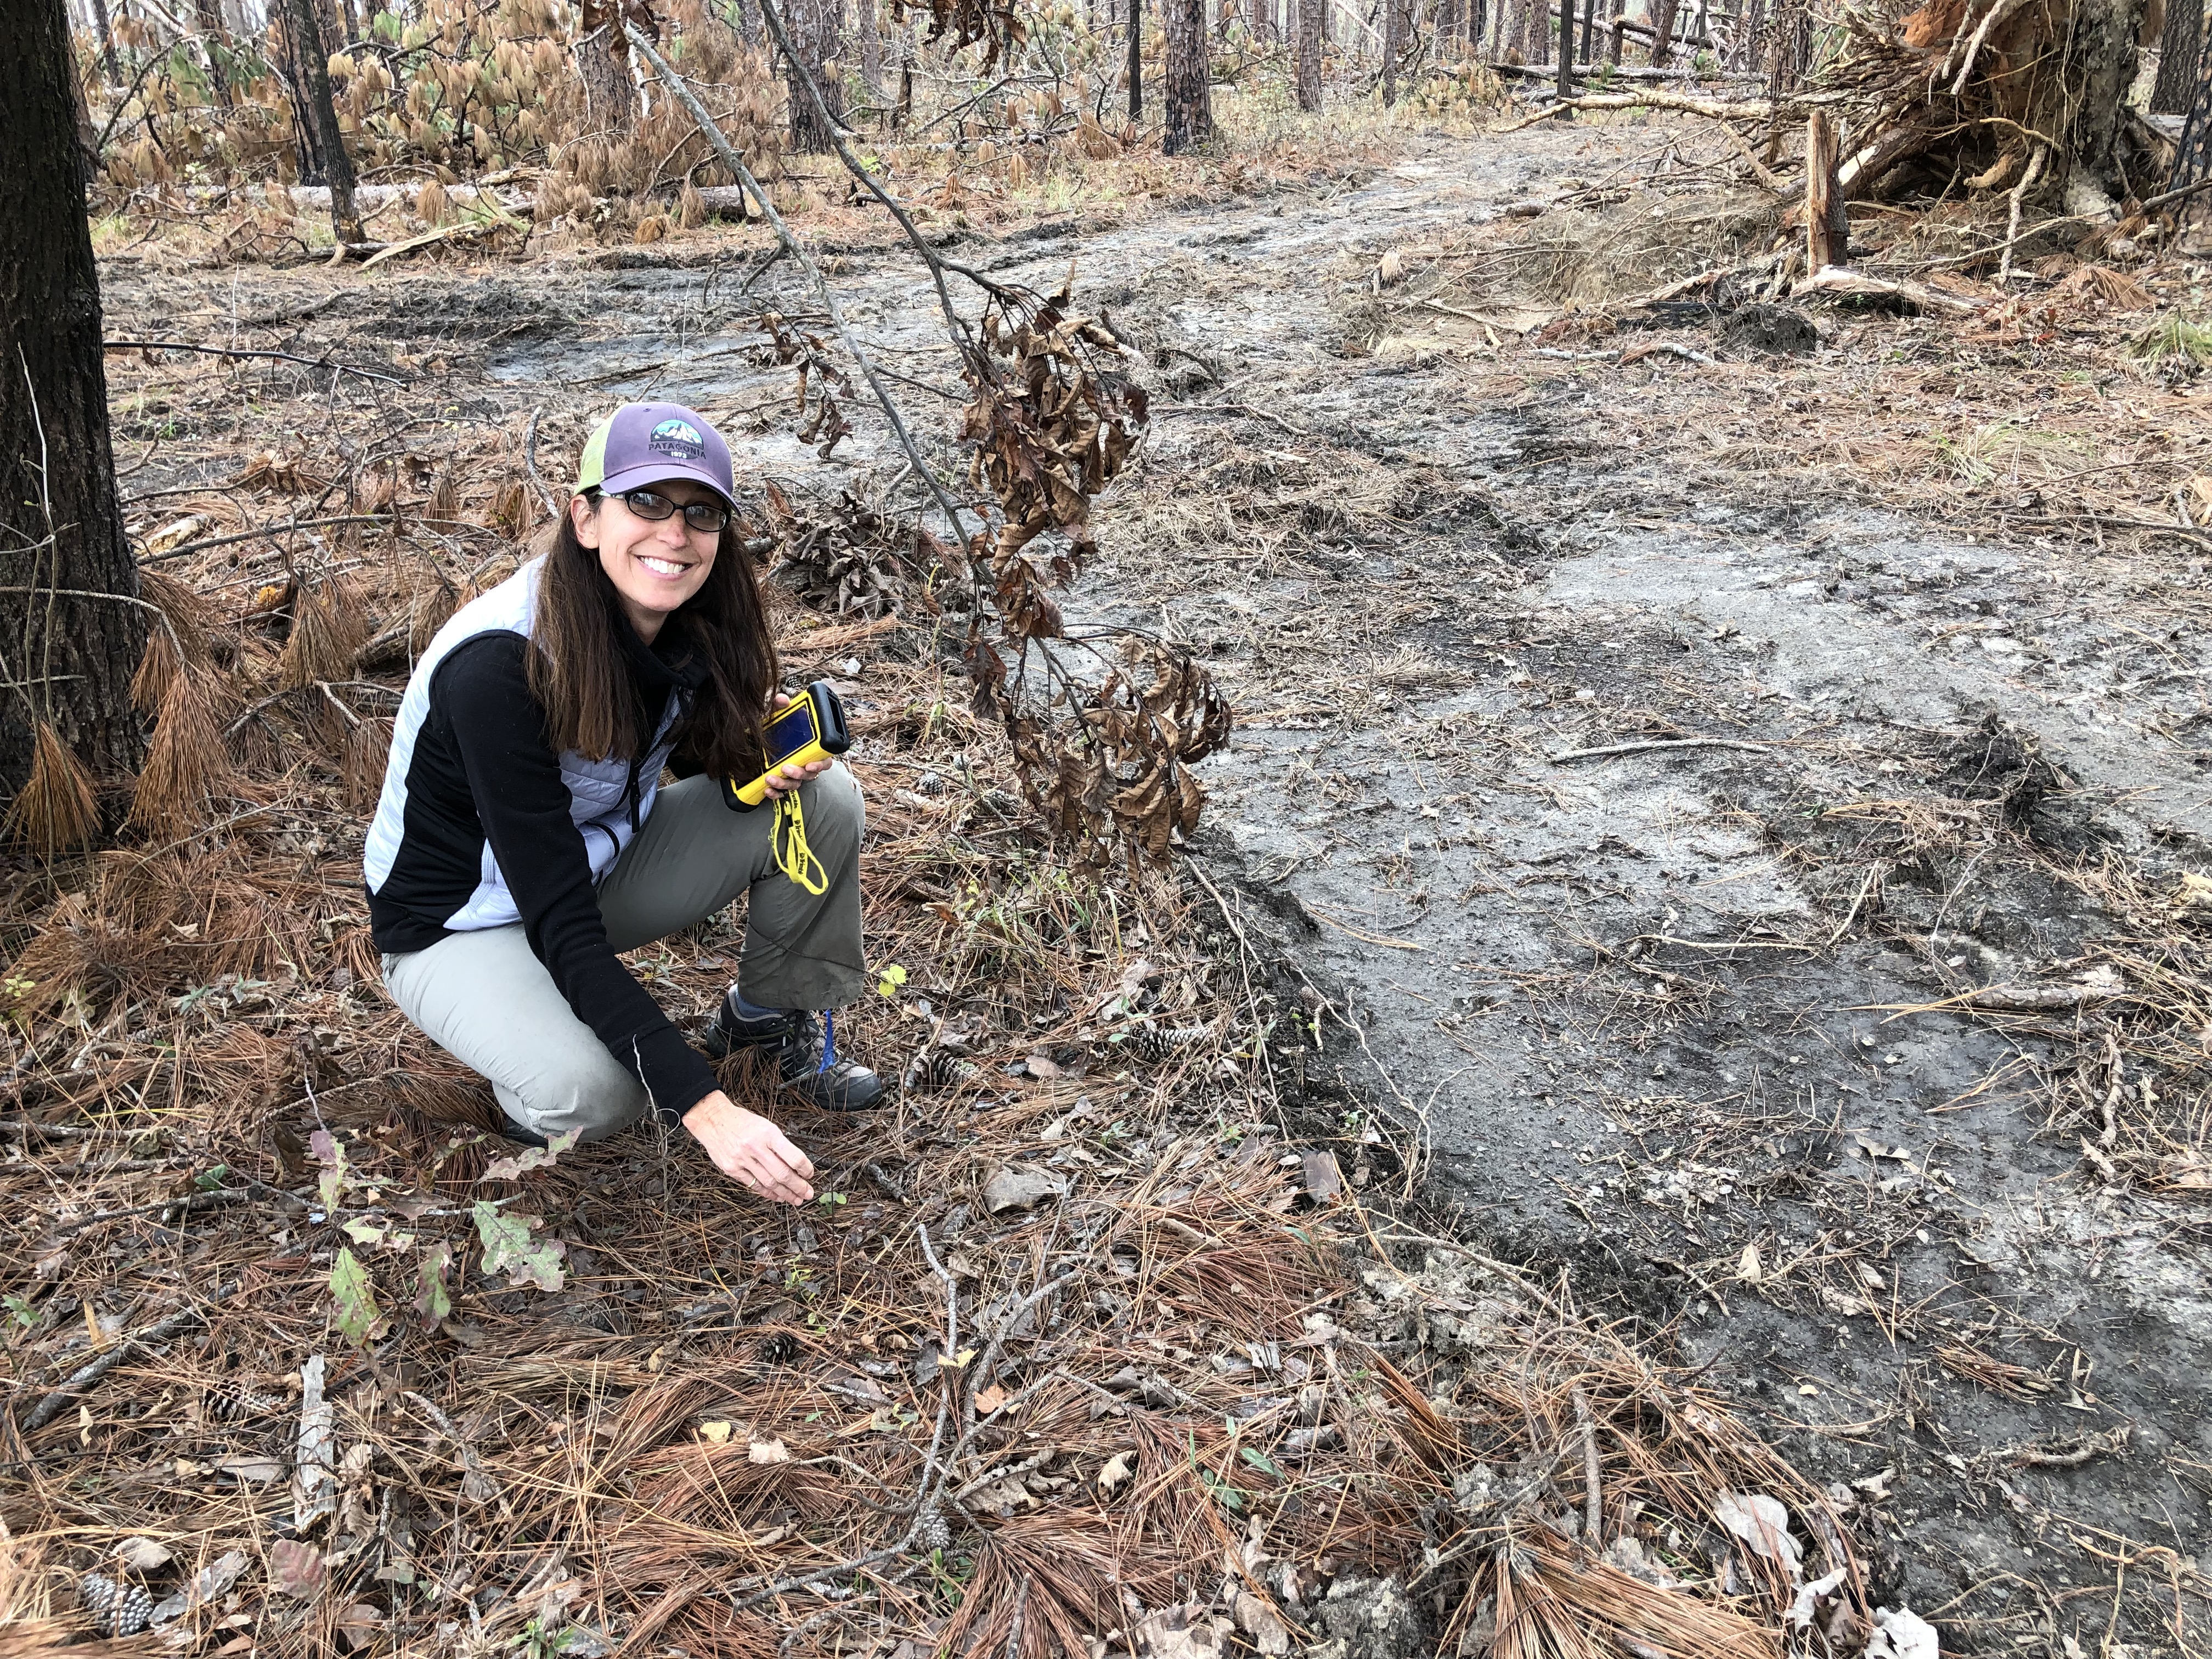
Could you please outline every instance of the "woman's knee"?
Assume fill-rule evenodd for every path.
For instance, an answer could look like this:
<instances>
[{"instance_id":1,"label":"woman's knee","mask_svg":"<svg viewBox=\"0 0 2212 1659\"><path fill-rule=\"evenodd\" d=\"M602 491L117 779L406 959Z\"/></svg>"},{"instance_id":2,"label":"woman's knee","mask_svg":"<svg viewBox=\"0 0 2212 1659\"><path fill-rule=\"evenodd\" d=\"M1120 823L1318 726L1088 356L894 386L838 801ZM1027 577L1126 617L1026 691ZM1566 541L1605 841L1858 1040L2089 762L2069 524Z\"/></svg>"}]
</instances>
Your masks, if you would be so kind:
<instances>
[{"instance_id":1,"label":"woman's knee","mask_svg":"<svg viewBox=\"0 0 2212 1659\"><path fill-rule=\"evenodd\" d=\"M865 805L859 784L848 768L840 762L801 787L799 797L805 814L809 841L826 849L842 848L857 848L865 831Z\"/></svg>"},{"instance_id":2,"label":"woman's knee","mask_svg":"<svg viewBox=\"0 0 2212 1659\"><path fill-rule=\"evenodd\" d=\"M585 1143L606 1139L636 1121L647 1107L647 1094L640 1081L601 1047L596 1055L581 1050L559 1057L517 1090L500 1090L506 1109L520 1124L550 1138L574 1131Z\"/></svg>"}]
</instances>

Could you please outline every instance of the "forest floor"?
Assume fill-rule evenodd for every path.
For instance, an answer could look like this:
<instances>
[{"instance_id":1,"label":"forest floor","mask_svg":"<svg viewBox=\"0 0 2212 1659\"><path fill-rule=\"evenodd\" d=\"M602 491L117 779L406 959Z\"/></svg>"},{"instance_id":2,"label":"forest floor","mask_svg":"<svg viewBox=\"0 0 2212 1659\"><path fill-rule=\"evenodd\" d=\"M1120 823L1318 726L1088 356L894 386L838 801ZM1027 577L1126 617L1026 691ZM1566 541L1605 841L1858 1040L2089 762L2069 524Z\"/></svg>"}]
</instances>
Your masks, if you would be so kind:
<instances>
[{"instance_id":1,"label":"forest floor","mask_svg":"<svg viewBox=\"0 0 2212 1659\"><path fill-rule=\"evenodd\" d=\"M1294 1143L1335 1146L1352 1184L1552 1287L1559 1316L1615 1322L1652 1361L1687 1364L1844 1516L1868 1564L1867 1605L1910 1606L1956 1651L2205 1652L2212 1566L2206 1051L2212 1048L2212 788L2203 623L2212 597L2212 396L2185 329L2144 361L2129 342L2198 301L2202 270L2178 256L2106 282L2071 254L2048 259L2013 298L1955 318L1813 304L1745 312L1756 270L1691 291L1718 307L1631 301L1775 242L1773 209L1681 158L1711 138L1635 122L1413 139L1385 165L1234 197L951 232L957 256L1002 281L1059 287L1144 356L1154 421L1141 459L1099 510L1101 553L1069 607L1071 619L1145 627L1200 648L1237 708L1184 896L1225 968L1180 1001L1273 1024L1237 1087L1275 1097ZM703 230L646 248L377 271L194 270L152 249L104 269L111 336L232 340L437 379L441 403L380 455L425 486L535 437L538 470L553 481L605 404L647 396L693 403L732 435L741 476L772 476L806 514L881 496L892 447L860 400L830 459L790 433L790 374L763 345L762 305L805 323L812 301L757 231ZM923 408L961 388L912 256L863 220L830 263L849 319ZM165 409L117 371L118 458L180 489L209 482L164 449L287 454L264 409ZM885 730L931 708L921 663L841 659L849 627L820 649ZM1966 218L1861 221L1869 266L1925 276L1962 248ZM1353 1287L1334 1316L1386 1352L1419 1347L1428 1319L1385 1273ZM964 757L884 758L875 792L923 813ZM1152 1085L1164 1109L1215 1109L1237 1060ZM988 1151L983 1118L900 1146L940 1161ZM1063 1080L1040 1152L1092 1108ZM1980 279L1937 279L1971 304L1996 297Z\"/></svg>"}]
</instances>

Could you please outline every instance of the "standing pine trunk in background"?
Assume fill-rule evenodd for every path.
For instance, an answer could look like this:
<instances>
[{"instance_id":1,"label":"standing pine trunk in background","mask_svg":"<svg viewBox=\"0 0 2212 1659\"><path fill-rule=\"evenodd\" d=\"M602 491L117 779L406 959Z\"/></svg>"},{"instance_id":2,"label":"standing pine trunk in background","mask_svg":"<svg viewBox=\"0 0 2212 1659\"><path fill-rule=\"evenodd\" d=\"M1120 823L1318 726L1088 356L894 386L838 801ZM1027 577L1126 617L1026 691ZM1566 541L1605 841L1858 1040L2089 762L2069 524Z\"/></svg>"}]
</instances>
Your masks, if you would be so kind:
<instances>
[{"instance_id":1,"label":"standing pine trunk in background","mask_svg":"<svg viewBox=\"0 0 2212 1659\"><path fill-rule=\"evenodd\" d=\"M786 66L793 149L805 154L829 153L834 149L834 131L823 124L805 83L810 76L819 88L833 125L844 125L845 95L842 76L833 71L839 51L841 0L789 0L781 9L786 30L798 62Z\"/></svg>"},{"instance_id":2,"label":"standing pine trunk in background","mask_svg":"<svg viewBox=\"0 0 2212 1659\"><path fill-rule=\"evenodd\" d=\"M855 0L855 28L858 34L861 77L871 105L881 106L884 98L882 46L873 0Z\"/></svg>"},{"instance_id":3,"label":"standing pine trunk in background","mask_svg":"<svg viewBox=\"0 0 2212 1659\"><path fill-rule=\"evenodd\" d=\"M1382 0L1383 25L1382 44L1382 62L1380 85L1382 101L1387 108L1396 101L1398 61L1403 48L1404 0Z\"/></svg>"},{"instance_id":4,"label":"standing pine trunk in background","mask_svg":"<svg viewBox=\"0 0 2212 1659\"><path fill-rule=\"evenodd\" d=\"M1210 138L1213 133L1205 0L1161 0L1166 47L1164 71L1164 151L1170 155L1180 154Z\"/></svg>"},{"instance_id":5,"label":"standing pine trunk in background","mask_svg":"<svg viewBox=\"0 0 2212 1659\"><path fill-rule=\"evenodd\" d=\"M331 217L335 238L342 246L360 244L364 238L355 201L355 175L334 105L327 64L327 53L317 45L321 32L314 0L287 0L286 21L300 44L295 54L301 81L295 88L295 120L314 132L320 163L321 179L303 179L303 182L325 182L330 189Z\"/></svg>"},{"instance_id":6,"label":"standing pine trunk in background","mask_svg":"<svg viewBox=\"0 0 2212 1659\"><path fill-rule=\"evenodd\" d=\"M8 802L10 836L50 853L83 842L98 827L86 774L119 779L139 765L143 743L128 690L148 637L147 612L137 603L137 568L122 526L112 466L99 290L78 158L70 86L76 73L64 9L58 0L15 8L8 48L0 53L0 801Z\"/></svg>"},{"instance_id":7,"label":"standing pine trunk in background","mask_svg":"<svg viewBox=\"0 0 2212 1659\"><path fill-rule=\"evenodd\" d=\"M1299 110L1315 114L1322 108L1322 15L1328 0L1296 0L1296 44L1295 93Z\"/></svg>"},{"instance_id":8,"label":"standing pine trunk in background","mask_svg":"<svg viewBox=\"0 0 2212 1659\"><path fill-rule=\"evenodd\" d=\"M588 119L593 130L618 137L629 132L638 117L639 94L623 24L620 0L581 0L579 38L574 52L580 81L585 94Z\"/></svg>"},{"instance_id":9,"label":"standing pine trunk in background","mask_svg":"<svg viewBox=\"0 0 2212 1659\"><path fill-rule=\"evenodd\" d=\"M98 44L100 61L110 85L121 85L124 78L113 42L112 27L106 0L90 0L98 37Z\"/></svg>"},{"instance_id":10,"label":"standing pine trunk in background","mask_svg":"<svg viewBox=\"0 0 2212 1659\"><path fill-rule=\"evenodd\" d=\"M2160 40L2160 61L2148 107L2153 113L2180 113L2188 110L2196 87L2203 21L2203 0L2167 0L2167 9Z\"/></svg>"},{"instance_id":11,"label":"standing pine trunk in background","mask_svg":"<svg viewBox=\"0 0 2212 1659\"><path fill-rule=\"evenodd\" d=\"M2186 118L2166 188L2172 190L2183 188L2212 177L2212 52L2202 52L2198 82Z\"/></svg>"},{"instance_id":12,"label":"standing pine trunk in background","mask_svg":"<svg viewBox=\"0 0 2212 1659\"><path fill-rule=\"evenodd\" d=\"M1653 67L1662 67L1668 63L1671 52L1672 40L1679 9L1679 0L1660 0L1653 21L1653 37L1650 61Z\"/></svg>"}]
</instances>

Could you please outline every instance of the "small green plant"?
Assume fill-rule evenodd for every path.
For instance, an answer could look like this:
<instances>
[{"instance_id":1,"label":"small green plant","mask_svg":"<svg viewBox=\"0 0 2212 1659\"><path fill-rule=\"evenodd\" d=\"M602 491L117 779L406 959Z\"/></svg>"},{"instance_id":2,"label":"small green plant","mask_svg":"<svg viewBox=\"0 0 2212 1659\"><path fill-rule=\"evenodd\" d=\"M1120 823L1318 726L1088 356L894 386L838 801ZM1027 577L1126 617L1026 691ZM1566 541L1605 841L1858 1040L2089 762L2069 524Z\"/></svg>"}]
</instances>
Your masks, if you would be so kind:
<instances>
[{"instance_id":1,"label":"small green plant","mask_svg":"<svg viewBox=\"0 0 2212 1659\"><path fill-rule=\"evenodd\" d=\"M2146 370L2155 371L2177 358L2197 368L2212 362L2212 328L2172 314L2162 319L2130 341L2126 354Z\"/></svg>"},{"instance_id":2,"label":"small green plant","mask_svg":"<svg viewBox=\"0 0 2212 1659\"><path fill-rule=\"evenodd\" d=\"M12 1325L18 1330L27 1330L36 1326L40 1318L38 1310L27 1297L9 1293L3 1300Z\"/></svg>"},{"instance_id":3,"label":"small green plant","mask_svg":"<svg viewBox=\"0 0 2212 1659\"><path fill-rule=\"evenodd\" d=\"M878 994L887 998L893 997L908 981L908 972L904 967L895 963L878 969L878 980L876 988Z\"/></svg>"}]
</instances>

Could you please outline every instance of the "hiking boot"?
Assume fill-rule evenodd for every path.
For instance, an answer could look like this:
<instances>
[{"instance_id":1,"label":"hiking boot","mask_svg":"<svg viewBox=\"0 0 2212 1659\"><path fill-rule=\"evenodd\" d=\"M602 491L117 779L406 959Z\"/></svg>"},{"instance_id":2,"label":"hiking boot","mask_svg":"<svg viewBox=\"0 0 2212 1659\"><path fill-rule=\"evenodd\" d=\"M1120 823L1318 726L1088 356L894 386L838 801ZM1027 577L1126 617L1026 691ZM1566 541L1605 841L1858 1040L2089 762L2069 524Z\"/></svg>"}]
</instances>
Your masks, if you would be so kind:
<instances>
[{"instance_id":1,"label":"hiking boot","mask_svg":"<svg viewBox=\"0 0 2212 1659\"><path fill-rule=\"evenodd\" d=\"M811 1011L778 1011L763 1018L739 1012L738 990L732 987L702 1042L708 1053L718 1060L744 1049L753 1049L772 1060L782 1085L820 1109L843 1112L866 1110L879 1103L885 1091L884 1083L870 1068L837 1055L825 1042L822 1021Z\"/></svg>"},{"instance_id":2,"label":"hiking boot","mask_svg":"<svg viewBox=\"0 0 2212 1659\"><path fill-rule=\"evenodd\" d=\"M548 1138L502 1114L502 1121L498 1133L502 1139L511 1143L527 1147L544 1149L550 1146Z\"/></svg>"}]
</instances>

